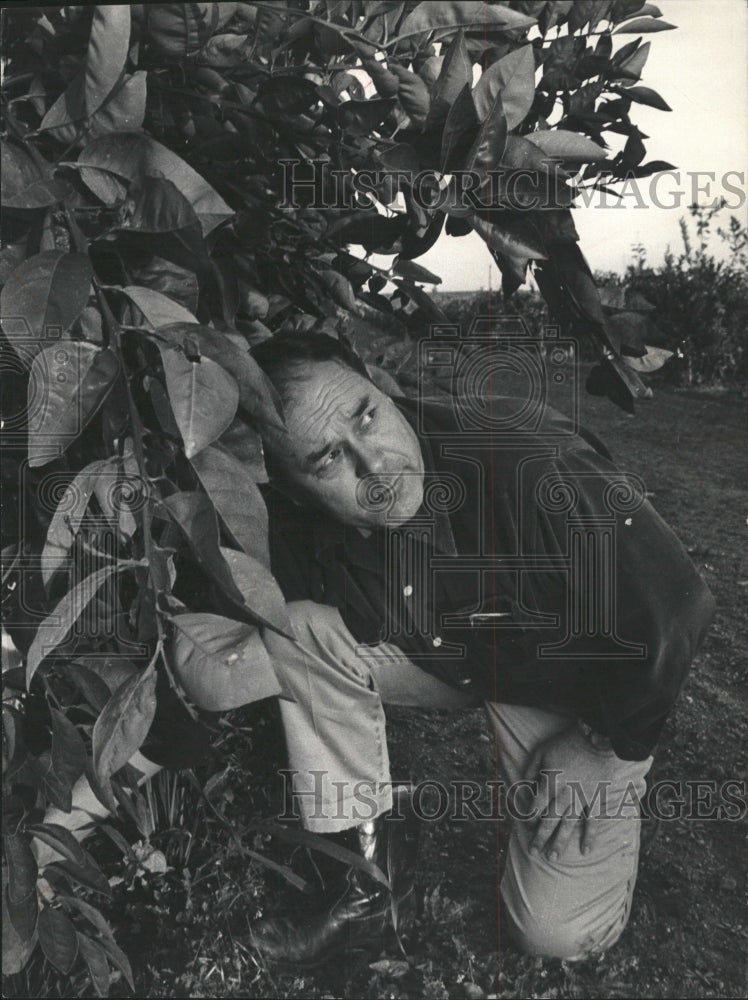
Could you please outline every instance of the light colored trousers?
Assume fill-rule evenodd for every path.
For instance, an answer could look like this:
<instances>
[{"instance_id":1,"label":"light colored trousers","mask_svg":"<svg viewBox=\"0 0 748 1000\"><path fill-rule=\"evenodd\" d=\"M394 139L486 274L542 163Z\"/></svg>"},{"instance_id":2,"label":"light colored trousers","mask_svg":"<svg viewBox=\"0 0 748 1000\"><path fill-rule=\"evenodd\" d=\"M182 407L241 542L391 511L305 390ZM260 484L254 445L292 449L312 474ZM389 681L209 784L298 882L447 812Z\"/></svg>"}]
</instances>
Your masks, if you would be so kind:
<instances>
[{"instance_id":1,"label":"light colored trousers","mask_svg":"<svg viewBox=\"0 0 748 1000\"><path fill-rule=\"evenodd\" d=\"M280 700L295 802L305 828L322 833L339 831L371 817L362 811L361 787L376 816L392 807L390 775L383 703L454 710L474 703L473 699L420 670L395 647L383 644L363 651L344 624L337 609L305 600L288 605L297 644L268 630L264 636L283 690ZM501 889L501 926L526 953L576 960L607 949L618 939L628 920L638 864L640 824L637 808L620 809L621 817L614 815L620 803L644 795L645 777L652 761L630 762L616 759L612 783L607 790L608 818L603 818L591 853L582 855L577 836L558 861L529 850L534 831L528 823L512 822ZM488 702L484 704L495 740L500 778L508 785L524 778L527 765L537 747L575 723L568 715L540 709ZM598 752L590 747L590 757L599 759ZM604 774L611 780L609 759Z\"/></svg>"}]
</instances>

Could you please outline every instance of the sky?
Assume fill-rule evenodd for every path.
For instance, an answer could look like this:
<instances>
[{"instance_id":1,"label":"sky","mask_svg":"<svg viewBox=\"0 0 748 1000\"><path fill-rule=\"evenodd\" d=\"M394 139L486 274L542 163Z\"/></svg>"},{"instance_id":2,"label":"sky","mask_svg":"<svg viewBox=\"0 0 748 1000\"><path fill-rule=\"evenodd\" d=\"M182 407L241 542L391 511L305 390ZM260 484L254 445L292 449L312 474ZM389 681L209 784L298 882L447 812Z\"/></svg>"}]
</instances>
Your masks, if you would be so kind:
<instances>
[{"instance_id":1,"label":"sky","mask_svg":"<svg viewBox=\"0 0 748 1000\"><path fill-rule=\"evenodd\" d=\"M606 207L597 202L573 211L581 246L593 269L622 272L633 260L632 245L639 242L646 247L647 263L657 267L669 245L677 254L682 248L678 219L688 215L687 206L694 201L709 205L724 194L730 206L717 217L724 226L732 213L746 223L745 184L748 161L748 4L743 0L657 0L664 19L678 28L641 37L653 43L640 83L657 91L673 109L670 113L635 104L630 117L648 137L646 161L663 159L679 170L679 178L660 175L654 192L658 207L650 192L651 179L640 181L640 199L629 197L624 208L615 208L611 198ZM444 236L418 262L443 278L439 290L465 290L500 287L500 276L481 237L472 234L458 238ZM715 239L711 248L716 256L725 256L728 251ZM637 36L614 36L614 50ZM694 194L694 183L705 189Z\"/></svg>"}]
</instances>

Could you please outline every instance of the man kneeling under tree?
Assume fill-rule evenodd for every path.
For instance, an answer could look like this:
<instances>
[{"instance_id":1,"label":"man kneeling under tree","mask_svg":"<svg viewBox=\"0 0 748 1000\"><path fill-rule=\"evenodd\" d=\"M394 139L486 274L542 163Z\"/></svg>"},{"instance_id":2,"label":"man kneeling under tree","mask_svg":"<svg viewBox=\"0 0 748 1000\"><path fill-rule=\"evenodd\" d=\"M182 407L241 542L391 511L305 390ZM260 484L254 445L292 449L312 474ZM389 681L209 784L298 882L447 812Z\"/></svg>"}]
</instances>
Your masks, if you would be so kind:
<instances>
[{"instance_id":1,"label":"man kneeling under tree","mask_svg":"<svg viewBox=\"0 0 748 1000\"><path fill-rule=\"evenodd\" d=\"M713 599L674 534L613 463L602 443L547 407L532 435L487 435L470 446L449 403L391 399L374 386L361 360L342 343L322 335L280 333L252 353L277 388L285 406L286 430L263 431L272 482L268 494L272 569L287 598L295 642L268 630L264 636L282 687L281 706L295 800L305 828L333 838L377 864L388 877L396 902L413 891L414 824L401 788L393 807L383 703L448 709L483 703L497 747L500 775L506 784L534 780L533 821L513 822L500 891L502 927L525 953L576 960L607 949L618 939L628 919L638 864L640 827L639 808L624 799L643 795L655 745L714 611ZM252 942L267 960L310 966L345 949L379 943L391 920L391 893L356 865L326 893L315 915L270 917L252 925ZM519 400L497 397L490 400L491 427L510 427ZM369 818L355 793L363 785L374 790L375 808ZM574 811L573 800L593 803L604 786L606 810Z\"/></svg>"}]
</instances>

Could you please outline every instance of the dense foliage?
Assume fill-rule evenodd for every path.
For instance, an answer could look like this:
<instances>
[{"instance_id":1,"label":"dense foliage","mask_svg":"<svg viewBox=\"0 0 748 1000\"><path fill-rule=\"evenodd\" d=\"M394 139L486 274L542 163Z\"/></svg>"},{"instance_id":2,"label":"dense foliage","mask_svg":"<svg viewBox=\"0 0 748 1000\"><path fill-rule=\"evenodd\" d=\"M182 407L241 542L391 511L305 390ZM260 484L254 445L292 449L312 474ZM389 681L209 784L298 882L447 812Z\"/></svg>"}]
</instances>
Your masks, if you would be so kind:
<instances>
[{"instance_id":1,"label":"dense foliage","mask_svg":"<svg viewBox=\"0 0 748 1000\"><path fill-rule=\"evenodd\" d=\"M184 767L210 742L209 716L272 695L279 690L259 630L286 628L284 600L269 571L266 515L260 487L266 480L258 424L284 420L279 402L249 350L282 326L347 336L371 361L383 332L405 344L444 316L421 286L439 280L415 262L441 235L479 232L502 271L505 295L517 291L530 266L552 313L569 331L588 338L603 360L595 387L627 406L646 390L633 366L650 352L629 330L626 309L605 311L572 225L573 178L587 186L647 175L668 165L644 162L643 137L629 116L637 103L668 110L661 96L638 82L650 48L641 35L669 28L654 5L636 0L531 0L515 3L353 3L206 3L20 8L5 11L2 176L4 246L0 255L4 368L11 377L4 398L4 593L9 669L4 670L3 948L5 972L21 970L36 946L62 975L86 962L96 995L107 994L110 964L131 973L95 903L110 890L96 862L63 826L44 820L49 806L69 813L73 788L85 773L101 803L139 819L145 806L131 758L144 743L150 758ZM391 267L378 267L350 250L394 255ZM40 843L56 851L57 860L38 872ZM606 134L626 137L620 153L606 157Z\"/></svg>"}]
</instances>

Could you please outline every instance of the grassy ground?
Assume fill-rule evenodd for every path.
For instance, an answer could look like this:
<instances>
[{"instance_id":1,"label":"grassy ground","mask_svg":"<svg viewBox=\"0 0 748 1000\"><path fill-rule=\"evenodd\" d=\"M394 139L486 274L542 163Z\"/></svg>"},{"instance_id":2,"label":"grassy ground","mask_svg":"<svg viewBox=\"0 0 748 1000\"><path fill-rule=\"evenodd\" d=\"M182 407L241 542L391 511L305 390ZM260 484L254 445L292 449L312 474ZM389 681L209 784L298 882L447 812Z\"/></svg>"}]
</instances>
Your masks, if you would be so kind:
<instances>
[{"instance_id":1,"label":"grassy ground","mask_svg":"<svg viewBox=\"0 0 748 1000\"><path fill-rule=\"evenodd\" d=\"M125 877L110 911L123 948L132 958L139 996L158 997L508 997L740 997L746 995L746 913L744 907L744 824L704 819L663 822L642 860L630 924L619 943L602 957L577 965L520 956L502 937L497 917L497 849L502 833L491 823L428 823L418 871L419 893L415 928L405 942L407 958L393 947L371 960L349 955L312 975L286 976L258 966L246 948L246 923L260 914L302 905L301 894L248 858L245 849L258 848L281 862L289 860L289 849L246 829L248 816L271 815L278 805L268 791L268 778L283 761L282 738L272 709L255 706L233 719L244 728L226 735L223 788L216 798L234 825L235 838L181 789L183 816L196 823L191 845L169 833L155 834L153 844L166 848L172 871L143 879L112 858L112 870ZM747 726L745 708L744 655L747 618L744 485L748 478L742 401L734 396L663 389L631 419L604 400L583 396L584 422L610 446L620 466L643 476L657 509L674 527L718 600L719 611L667 730L652 773L654 779L746 780ZM480 710L451 715L400 709L389 712L389 736L396 777L486 780L496 770ZM47 995L84 995L83 981L75 994L49 986ZM113 987L113 995L130 995L121 982ZM294 860L305 875L304 857Z\"/></svg>"}]
</instances>

